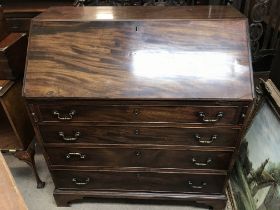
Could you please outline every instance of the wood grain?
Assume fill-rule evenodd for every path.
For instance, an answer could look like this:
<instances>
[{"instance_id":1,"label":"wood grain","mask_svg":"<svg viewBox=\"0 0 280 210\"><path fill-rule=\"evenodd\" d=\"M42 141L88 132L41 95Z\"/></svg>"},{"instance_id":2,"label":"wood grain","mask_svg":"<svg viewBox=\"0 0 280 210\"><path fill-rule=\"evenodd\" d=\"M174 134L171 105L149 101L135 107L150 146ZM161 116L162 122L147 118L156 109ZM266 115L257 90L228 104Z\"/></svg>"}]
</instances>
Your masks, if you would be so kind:
<instances>
[{"instance_id":1,"label":"wood grain","mask_svg":"<svg viewBox=\"0 0 280 210\"><path fill-rule=\"evenodd\" d=\"M150 126L138 124L139 125L119 125L115 126L109 125L71 125L60 125L59 127L55 125L48 125L40 126L41 133L44 143L54 143L59 144L63 143L68 144L92 144L96 145L101 144L109 145L128 144L138 144L143 145L147 144L162 145L185 145L207 147L214 146L231 147L235 147L235 143L241 128L230 128L218 127L214 128L204 127L184 127L186 126L175 127L163 125L159 126ZM201 136L201 140L207 141L211 141L211 138L216 135L218 137L213 142L208 144L199 142L197 138L194 137L197 135ZM66 141L58 133L63 132L65 138L74 138L76 133L79 132L79 135L75 141Z\"/></svg>"},{"instance_id":2,"label":"wood grain","mask_svg":"<svg viewBox=\"0 0 280 210\"><path fill-rule=\"evenodd\" d=\"M0 154L0 178L1 176L0 183L0 195L1 193L0 200L0 205L2 210L26 210L28 209L19 191L16 186L16 184L8 167L3 157L1 151Z\"/></svg>"},{"instance_id":3,"label":"wood grain","mask_svg":"<svg viewBox=\"0 0 280 210\"><path fill-rule=\"evenodd\" d=\"M164 202L176 204L193 205L206 208L207 207L212 206L214 210L220 210L225 208L227 199L224 194L196 194L194 199L194 193L172 193L152 192L154 193L146 192L123 191L97 190L78 190L80 191L74 190L62 190L56 189L54 192L55 199L58 206L69 206L70 202L80 200L86 198L92 198L127 199L139 199L139 203L141 200L145 200L150 203L154 201L158 201L162 204Z\"/></svg>"},{"instance_id":4,"label":"wood grain","mask_svg":"<svg viewBox=\"0 0 280 210\"><path fill-rule=\"evenodd\" d=\"M48 103L42 104L38 106L39 111L38 115L39 117L39 121L46 122L88 122L121 122L125 123L146 122L153 122L157 123L164 122L171 122L195 124L237 125L241 116L241 109L237 106L202 106L198 104L190 106L167 106L161 105L157 106L153 105L146 106L140 105L107 105L99 106L94 104L94 101L89 101L88 104L92 103L92 105L78 105L69 103L63 104L59 103L55 104ZM223 117L214 123L205 123L199 115L200 112L205 113L205 119L216 119L219 112L223 112ZM76 111L70 120L60 120L59 117L69 117L69 112L71 115L71 111ZM55 110L60 115L53 115Z\"/></svg>"},{"instance_id":5,"label":"wood grain","mask_svg":"<svg viewBox=\"0 0 280 210\"><path fill-rule=\"evenodd\" d=\"M3 96L6 92L7 91L8 91L10 87L14 84L14 82L10 80L0 80L0 96Z\"/></svg>"},{"instance_id":6,"label":"wood grain","mask_svg":"<svg viewBox=\"0 0 280 210\"><path fill-rule=\"evenodd\" d=\"M251 70L249 58L247 27L247 20L239 17L234 20L223 19L218 21L213 19L205 20L190 20L191 14L195 14L200 10L193 8L190 13L181 13L179 8L165 14L165 9L156 11L157 16L164 15L164 19L145 21L141 19L143 15L137 19L122 20L117 17L112 20L101 21L93 17L88 19L82 15L74 21L67 20L57 11L64 11L72 15L66 7L51 11L34 20L32 26L28 52L28 63L26 69L26 81L24 89L24 96L30 98L40 97L51 98L80 98L103 99L193 99L218 99L251 100L253 96L251 78ZM176 14L185 14L180 20L175 19ZM78 9L72 11L83 14L83 9ZM138 11L133 7L128 15ZM96 12L95 8L88 8L89 11ZM151 14L153 9L149 9L146 14ZM115 12L119 8L112 8ZM52 18L45 16L49 14Z\"/></svg>"},{"instance_id":7,"label":"wood grain","mask_svg":"<svg viewBox=\"0 0 280 210\"><path fill-rule=\"evenodd\" d=\"M64 165L67 167L82 167L87 166L96 167L119 168L126 168L130 167L141 168L167 168L194 169L198 170L200 169L227 170L232 154L230 151L220 151L216 150L208 151L203 151L199 149L187 149L181 146L180 149L169 147L155 148L155 146L146 149L144 146L133 146L119 147L104 146L94 147L88 147L83 148L66 146L62 148L46 147L46 149L49 155L49 159L52 166L60 166ZM205 166L196 166L193 161L193 157L199 163L205 163L211 158L211 162ZM68 153L78 153L85 156L84 158L74 154L67 158Z\"/></svg>"},{"instance_id":8,"label":"wood grain","mask_svg":"<svg viewBox=\"0 0 280 210\"><path fill-rule=\"evenodd\" d=\"M112 189L121 191L133 191L137 190L139 192L171 192L208 193L222 193L225 177L224 175L210 174L201 174L179 173L164 173L142 172L95 171L68 171L57 170L53 171L54 176L54 181L58 189L74 189L83 190L88 189L101 190ZM83 183L86 178L90 179L88 184L84 185L76 185L72 180L74 178ZM187 182L190 181L195 185L200 185L204 182L208 184L201 189L195 189Z\"/></svg>"},{"instance_id":9,"label":"wood grain","mask_svg":"<svg viewBox=\"0 0 280 210\"><path fill-rule=\"evenodd\" d=\"M226 197L223 192L228 173L237 154L241 134L254 96L249 48L248 28L247 20L231 7L119 7L51 8L33 20L29 43L24 89L23 94L27 99L30 115L33 120L37 138L43 149L44 155L53 176L56 187L54 194L58 206L66 206L69 201L91 197L176 200L189 201L213 206L215 210L222 210L225 206ZM207 139L217 132L218 138L211 146L198 145L194 140L194 132ZM192 178L196 186L192 190L184 185L188 176ZM63 137L74 137L80 131L76 143L63 141ZM79 189L74 182L86 181L88 177L92 181ZM200 186L202 180L208 180L207 189ZM223 118L214 120L219 112L223 112ZM200 117L198 112L204 112L205 118Z\"/></svg>"}]
</instances>

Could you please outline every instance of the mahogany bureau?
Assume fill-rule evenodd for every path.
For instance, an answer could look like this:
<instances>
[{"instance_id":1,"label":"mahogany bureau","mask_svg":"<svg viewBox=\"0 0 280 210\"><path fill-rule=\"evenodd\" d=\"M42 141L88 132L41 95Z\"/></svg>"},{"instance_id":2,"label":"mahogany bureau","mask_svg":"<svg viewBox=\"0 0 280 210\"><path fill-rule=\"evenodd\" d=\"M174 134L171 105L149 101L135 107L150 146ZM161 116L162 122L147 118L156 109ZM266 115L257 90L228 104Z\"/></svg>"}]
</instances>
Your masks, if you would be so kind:
<instances>
[{"instance_id":1,"label":"mahogany bureau","mask_svg":"<svg viewBox=\"0 0 280 210\"><path fill-rule=\"evenodd\" d=\"M218 210L224 209L226 202L225 189L227 178L239 148L240 140L251 104L254 97L248 40L247 21L240 13L230 7L203 6L197 7L87 7L80 8L64 7L51 8L33 19L30 34L23 94L26 99L37 137L44 150L44 154L55 185L54 196L58 206L65 206L71 201L86 198L117 198L167 200L178 200L211 206Z\"/></svg>"}]
</instances>

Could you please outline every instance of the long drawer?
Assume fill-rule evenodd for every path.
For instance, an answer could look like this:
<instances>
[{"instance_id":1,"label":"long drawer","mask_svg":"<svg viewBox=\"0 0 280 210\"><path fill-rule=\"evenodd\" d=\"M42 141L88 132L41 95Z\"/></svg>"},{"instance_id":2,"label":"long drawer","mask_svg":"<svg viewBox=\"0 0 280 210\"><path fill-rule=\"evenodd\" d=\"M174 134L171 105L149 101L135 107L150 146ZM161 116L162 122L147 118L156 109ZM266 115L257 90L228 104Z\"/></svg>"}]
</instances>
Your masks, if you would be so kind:
<instances>
[{"instance_id":1,"label":"long drawer","mask_svg":"<svg viewBox=\"0 0 280 210\"><path fill-rule=\"evenodd\" d=\"M240 121L242 107L236 106L149 106L127 105L106 105L102 106L90 105L79 105L63 104L59 105L53 104L38 104L39 116L39 120L45 122L56 122L60 121L75 122L132 122L166 122L185 123L208 124L236 124Z\"/></svg>"},{"instance_id":2,"label":"long drawer","mask_svg":"<svg viewBox=\"0 0 280 210\"><path fill-rule=\"evenodd\" d=\"M57 170L53 170L52 172L55 185L57 189L95 190L112 190L135 191L158 192L180 192L211 193L222 193L225 180L225 175L209 174L200 174L178 173L166 173L144 172L131 172L109 171L77 171Z\"/></svg>"},{"instance_id":3,"label":"long drawer","mask_svg":"<svg viewBox=\"0 0 280 210\"><path fill-rule=\"evenodd\" d=\"M183 128L163 126L159 127L145 126L137 126L129 125L123 126L81 125L47 125L45 126L40 126L41 134L45 143L76 143L105 144L147 144L170 145L181 145L204 146L223 146L234 147L239 134L240 129L236 128L230 128L226 127L222 128L214 128L210 127L200 128Z\"/></svg>"},{"instance_id":4,"label":"long drawer","mask_svg":"<svg viewBox=\"0 0 280 210\"><path fill-rule=\"evenodd\" d=\"M143 148L131 147L127 148L117 147L99 147L95 148L63 147L46 147L50 162L51 165L56 166L61 166L61 165L74 167L79 166L102 167L116 168L123 167L134 167L157 168L172 168L195 169L208 169L227 170L229 165L232 154L232 152L226 151L202 151L191 149L182 149L158 148Z\"/></svg>"}]
</instances>

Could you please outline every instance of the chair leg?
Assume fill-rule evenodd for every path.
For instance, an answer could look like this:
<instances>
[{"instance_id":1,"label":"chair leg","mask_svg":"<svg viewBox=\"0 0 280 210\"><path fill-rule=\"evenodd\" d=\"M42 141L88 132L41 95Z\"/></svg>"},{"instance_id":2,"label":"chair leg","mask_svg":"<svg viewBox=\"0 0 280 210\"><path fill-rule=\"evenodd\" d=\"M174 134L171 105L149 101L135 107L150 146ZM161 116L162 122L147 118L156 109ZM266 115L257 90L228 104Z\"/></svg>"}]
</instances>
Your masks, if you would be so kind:
<instances>
[{"instance_id":1,"label":"chair leg","mask_svg":"<svg viewBox=\"0 0 280 210\"><path fill-rule=\"evenodd\" d=\"M25 151L16 151L14 154L15 157L22 161L23 161L29 165L32 169L36 179L37 184L37 188L44 188L45 184L45 182L41 181L40 177L39 177L35 163L34 157L35 153L35 140L33 140Z\"/></svg>"}]
</instances>

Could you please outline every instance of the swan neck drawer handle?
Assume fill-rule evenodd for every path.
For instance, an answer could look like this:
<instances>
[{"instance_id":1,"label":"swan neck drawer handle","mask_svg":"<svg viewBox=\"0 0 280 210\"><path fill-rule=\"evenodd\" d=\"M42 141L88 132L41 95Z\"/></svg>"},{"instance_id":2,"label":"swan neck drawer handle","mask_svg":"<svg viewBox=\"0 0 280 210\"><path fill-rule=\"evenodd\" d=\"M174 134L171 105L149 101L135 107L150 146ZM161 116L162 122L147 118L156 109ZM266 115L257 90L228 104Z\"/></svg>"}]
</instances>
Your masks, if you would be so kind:
<instances>
[{"instance_id":1,"label":"swan neck drawer handle","mask_svg":"<svg viewBox=\"0 0 280 210\"><path fill-rule=\"evenodd\" d=\"M78 157L80 159L85 159L86 155L85 154L77 153L69 153L65 156L67 160L68 159L69 159L73 157Z\"/></svg>"},{"instance_id":2,"label":"swan neck drawer handle","mask_svg":"<svg viewBox=\"0 0 280 210\"><path fill-rule=\"evenodd\" d=\"M86 185L90 182L90 178L88 176L84 181L77 179L75 176L72 180L72 182L76 184L77 185Z\"/></svg>"},{"instance_id":3,"label":"swan neck drawer handle","mask_svg":"<svg viewBox=\"0 0 280 210\"><path fill-rule=\"evenodd\" d=\"M80 132L77 131L77 133L76 131L73 137L66 137L64 133L65 132L60 131L59 133L58 131L58 135L65 141L69 141L74 142L72 141L77 141L80 136Z\"/></svg>"},{"instance_id":4,"label":"swan neck drawer handle","mask_svg":"<svg viewBox=\"0 0 280 210\"><path fill-rule=\"evenodd\" d=\"M205 139L202 138L199 134L195 134L195 138L199 143L204 144L211 144L217 139L217 135L212 135L209 140Z\"/></svg>"},{"instance_id":5,"label":"swan neck drawer handle","mask_svg":"<svg viewBox=\"0 0 280 210\"><path fill-rule=\"evenodd\" d=\"M217 122L223 118L224 117L224 113L222 112L218 112L216 116L216 118L212 119L208 118L210 119L206 118L206 114L203 112L199 112L198 115L202 120L202 122L209 123L213 123Z\"/></svg>"},{"instance_id":6,"label":"swan neck drawer handle","mask_svg":"<svg viewBox=\"0 0 280 210\"><path fill-rule=\"evenodd\" d=\"M59 120L65 121L72 120L74 115L76 114L76 111L75 110L71 110L67 115L66 113L63 117L62 115L59 111L55 110L54 112L53 110L53 115L57 117L58 121Z\"/></svg>"},{"instance_id":7,"label":"swan neck drawer handle","mask_svg":"<svg viewBox=\"0 0 280 210\"><path fill-rule=\"evenodd\" d=\"M193 156L192 160L193 164L197 166L202 166L200 167L208 166L212 161L212 159L210 158L207 159L205 163L199 162L197 162L197 161Z\"/></svg>"},{"instance_id":8,"label":"swan neck drawer handle","mask_svg":"<svg viewBox=\"0 0 280 210\"><path fill-rule=\"evenodd\" d=\"M207 186L207 183L205 182L201 182L201 185L193 185L193 182L192 181L188 181L188 184L194 189L202 189Z\"/></svg>"}]
</instances>

